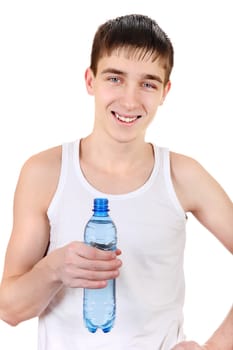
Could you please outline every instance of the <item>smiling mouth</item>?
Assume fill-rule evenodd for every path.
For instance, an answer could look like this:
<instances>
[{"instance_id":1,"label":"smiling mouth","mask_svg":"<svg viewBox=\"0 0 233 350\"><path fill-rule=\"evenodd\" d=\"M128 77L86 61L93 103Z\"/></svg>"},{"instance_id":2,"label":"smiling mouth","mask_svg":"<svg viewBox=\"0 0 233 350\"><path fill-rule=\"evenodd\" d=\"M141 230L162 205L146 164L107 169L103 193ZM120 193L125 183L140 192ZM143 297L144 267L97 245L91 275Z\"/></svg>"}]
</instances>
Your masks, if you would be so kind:
<instances>
[{"instance_id":1,"label":"smiling mouth","mask_svg":"<svg viewBox=\"0 0 233 350\"><path fill-rule=\"evenodd\" d=\"M142 117L141 115L133 116L124 116L117 113L113 111L112 112L113 116L118 120L124 123L129 124L133 123L138 119Z\"/></svg>"}]
</instances>

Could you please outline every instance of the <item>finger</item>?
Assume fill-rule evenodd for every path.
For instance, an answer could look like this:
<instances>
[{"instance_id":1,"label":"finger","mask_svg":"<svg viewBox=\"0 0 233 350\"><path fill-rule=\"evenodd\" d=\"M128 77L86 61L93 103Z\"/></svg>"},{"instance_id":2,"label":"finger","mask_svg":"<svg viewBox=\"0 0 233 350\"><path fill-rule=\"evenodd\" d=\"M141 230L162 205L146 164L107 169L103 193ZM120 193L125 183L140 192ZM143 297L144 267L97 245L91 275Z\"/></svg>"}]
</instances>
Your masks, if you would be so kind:
<instances>
[{"instance_id":1,"label":"finger","mask_svg":"<svg viewBox=\"0 0 233 350\"><path fill-rule=\"evenodd\" d=\"M69 287L72 288L79 288L96 289L104 288L106 287L108 282L106 280L104 281L94 281L83 279L74 279L70 282Z\"/></svg>"},{"instance_id":2,"label":"finger","mask_svg":"<svg viewBox=\"0 0 233 350\"><path fill-rule=\"evenodd\" d=\"M81 257L77 257L76 263L75 265L82 269L86 270L95 271L112 271L117 270L121 267L122 263L120 259L104 260L89 260Z\"/></svg>"},{"instance_id":3,"label":"finger","mask_svg":"<svg viewBox=\"0 0 233 350\"><path fill-rule=\"evenodd\" d=\"M122 254L122 252L118 247L115 252L117 256Z\"/></svg>"},{"instance_id":4,"label":"finger","mask_svg":"<svg viewBox=\"0 0 233 350\"><path fill-rule=\"evenodd\" d=\"M80 242L74 247L74 248L77 255L78 255L87 259L98 260L110 260L116 258L117 255L116 251L106 251L89 246L87 244ZM120 254L120 251L117 253Z\"/></svg>"},{"instance_id":5,"label":"finger","mask_svg":"<svg viewBox=\"0 0 233 350\"><path fill-rule=\"evenodd\" d=\"M119 276L119 270L109 271L93 271L80 269L78 272L77 270L78 278L94 281L104 281L113 279Z\"/></svg>"},{"instance_id":6,"label":"finger","mask_svg":"<svg viewBox=\"0 0 233 350\"><path fill-rule=\"evenodd\" d=\"M109 271L94 271L81 269L76 267L72 265L73 266L66 266L65 270L64 271L63 280L66 285L71 283L72 280L77 280L79 279L93 281L105 281L116 278L119 274L119 270Z\"/></svg>"}]
</instances>

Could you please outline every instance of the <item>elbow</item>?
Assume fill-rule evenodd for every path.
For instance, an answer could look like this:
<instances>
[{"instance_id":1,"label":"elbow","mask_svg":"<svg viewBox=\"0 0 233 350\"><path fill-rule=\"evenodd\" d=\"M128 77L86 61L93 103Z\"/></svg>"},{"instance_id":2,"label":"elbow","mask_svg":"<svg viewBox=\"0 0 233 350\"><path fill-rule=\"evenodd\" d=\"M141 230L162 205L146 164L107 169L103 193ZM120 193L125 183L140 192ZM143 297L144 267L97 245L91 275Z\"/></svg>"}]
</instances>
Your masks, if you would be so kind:
<instances>
[{"instance_id":1,"label":"elbow","mask_svg":"<svg viewBox=\"0 0 233 350\"><path fill-rule=\"evenodd\" d=\"M2 308L1 306L0 311L0 319L4 322L13 327L17 326L17 325L23 321L23 319L20 319L18 315L8 308Z\"/></svg>"},{"instance_id":2,"label":"elbow","mask_svg":"<svg viewBox=\"0 0 233 350\"><path fill-rule=\"evenodd\" d=\"M0 313L0 319L9 325L13 327L15 327L19 324L36 316L37 315L30 315L26 312L19 312L19 311L7 308L8 309L2 310L1 308Z\"/></svg>"},{"instance_id":3,"label":"elbow","mask_svg":"<svg viewBox=\"0 0 233 350\"><path fill-rule=\"evenodd\" d=\"M17 326L20 323L26 320L27 318L24 312L21 312L10 305L3 305L3 302L0 306L0 319L9 325L13 327Z\"/></svg>"},{"instance_id":4,"label":"elbow","mask_svg":"<svg viewBox=\"0 0 233 350\"><path fill-rule=\"evenodd\" d=\"M17 320L14 318L4 317L6 318L2 318L3 321L9 325L13 327L16 327L20 322L21 321Z\"/></svg>"},{"instance_id":5,"label":"elbow","mask_svg":"<svg viewBox=\"0 0 233 350\"><path fill-rule=\"evenodd\" d=\"M0 319L9 325L13 327L14 327L21 323L25 321L39 316L38 310L34 308L26 307L25 305L20 308L18 304L16 305L19 307L15 307L12 305L6 304L4 305L0 303Z\"/></svg>"},{"instance_id":6,"label":"elbow","mask_svg":"<svg viewBox=\"0 0 233 350\"><path fill-rule=\"evenodd\" d=\"M2 310L0 310L0 319L4 322L13 327L17 326L21 321L22 320L20 320L16 317L13 315L12 315L8 312L6 312Z\"/></svg>"},{"instance_id":7,"label":"elbow","mask_svg":"<svg viewBox=\"0 0 233 350\"><path fill-rule=\"evenodd\" d=\"M0 320L1 320L11 326L17 326L20 322L20 321L17 316L16 318L16 313L14 313L11 306L7 304L4 300L4 298L0 298Z\"/></svg>"},{"instance_id":8,"label":"elbow","mask_svg":"<svg viewBox=\"0 0 233 350\"><path fill-rule=\"evenodd\" d=\"M5 291L1 290L0 297L0 320L1 320L11 326L14 327L26 320L31 318L35 316L28 313L32 310L27 306L29 305L24 305L24 303L20 303L19 301L10 299L7 294L7 297L6 296L7 293Z\"/></svg>"}]
</instances>

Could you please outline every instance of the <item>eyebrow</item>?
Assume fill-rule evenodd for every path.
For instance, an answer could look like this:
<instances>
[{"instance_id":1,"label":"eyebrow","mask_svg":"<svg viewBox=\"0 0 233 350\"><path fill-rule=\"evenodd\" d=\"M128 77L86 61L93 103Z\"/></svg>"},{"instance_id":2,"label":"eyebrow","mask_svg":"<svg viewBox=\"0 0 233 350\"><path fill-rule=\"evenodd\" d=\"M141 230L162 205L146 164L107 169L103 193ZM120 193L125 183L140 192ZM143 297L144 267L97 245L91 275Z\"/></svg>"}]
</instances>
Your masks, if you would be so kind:
<instances>
[{"instance_id":1,"label":"eyebrow","mask_svg":"<svg viewBox=\"0 0 233 350\"><path fill-rule=\"evenodd\" d=\"M113 74L125 76L127 75L127 73L117 69L113 68L105 68L101 73L102 75L107 74ZM163 84L163 80L159 77L161 76L150 74L143 74L142 77L142 79L150 80L154 80L162 84Z\"/></svg>"}]
</instances>

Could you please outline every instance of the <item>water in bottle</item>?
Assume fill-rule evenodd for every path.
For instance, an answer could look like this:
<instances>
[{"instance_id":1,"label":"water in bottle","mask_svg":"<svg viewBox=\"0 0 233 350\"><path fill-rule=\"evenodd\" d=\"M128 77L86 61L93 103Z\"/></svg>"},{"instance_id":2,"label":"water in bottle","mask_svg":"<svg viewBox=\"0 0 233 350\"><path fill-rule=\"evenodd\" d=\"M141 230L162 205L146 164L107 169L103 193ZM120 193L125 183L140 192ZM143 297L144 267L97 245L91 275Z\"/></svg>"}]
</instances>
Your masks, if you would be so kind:
<instances>
[{"instance_id":1,"label":"water in bottle","mask_svg":"<svg viewBox=\"0 0 233 350\"><path fill-rule=\"evenodd\" d=\"M116 302L115 290L116 284L115 279L106 281L108 282L107 287L98 289L84 289L83 308L83 315L85 324L89 331L93 333L99 328L104 332L109 332L112 328L115 320ZM84 242L89 245L104 250L116 250L117 240L116 227L112 220L108 214L109 209L108 206L108 199L104 198L96 198L94 201L93 215L88 222L85 228L84 237Z\"/></svg>"}]
</instances>

